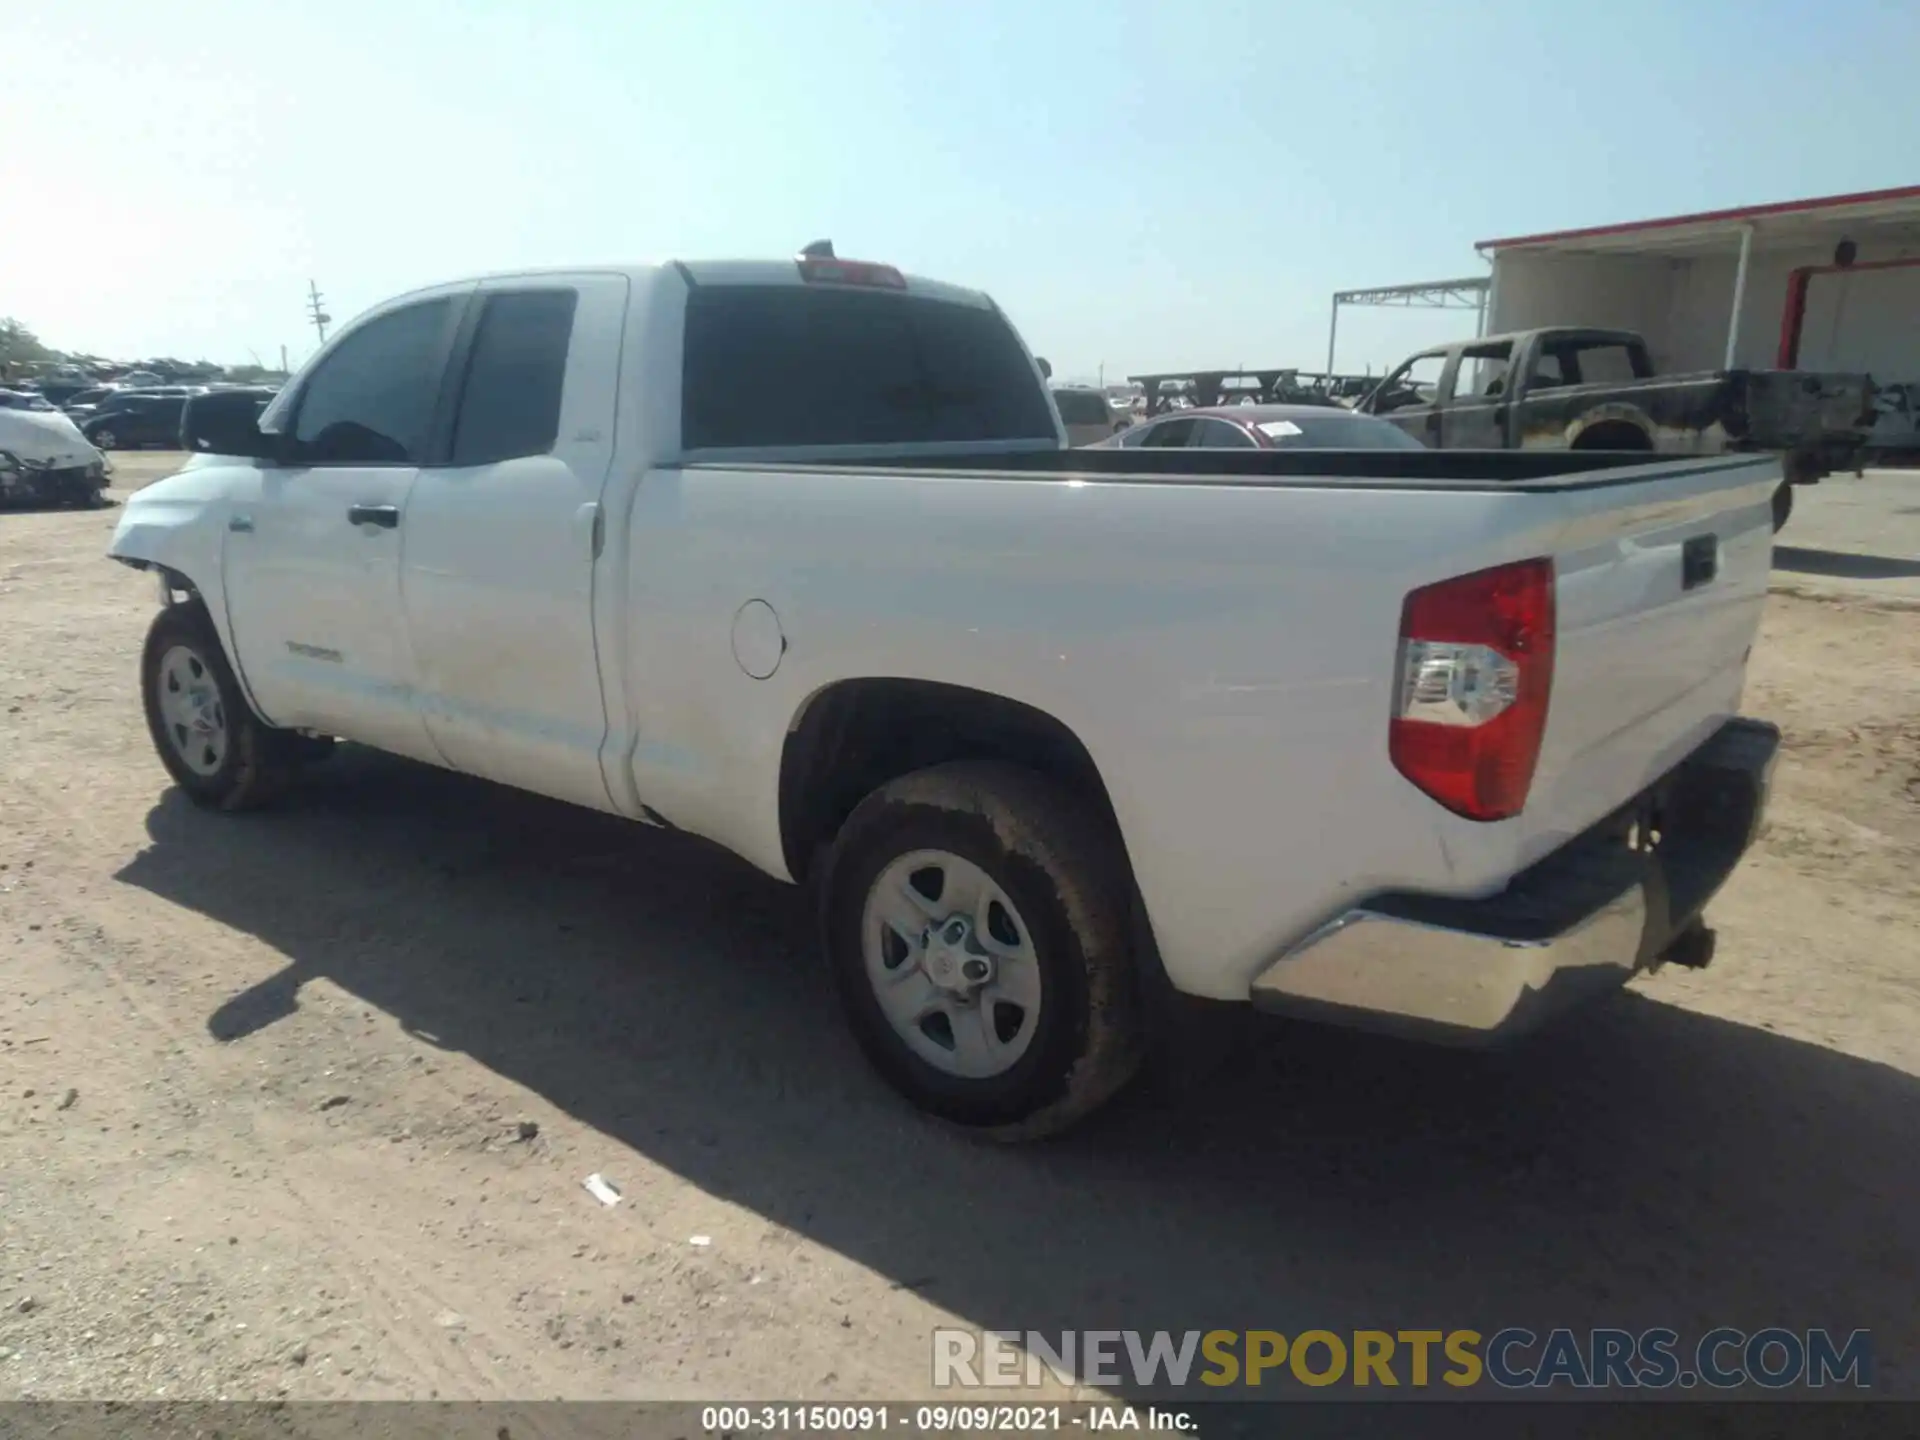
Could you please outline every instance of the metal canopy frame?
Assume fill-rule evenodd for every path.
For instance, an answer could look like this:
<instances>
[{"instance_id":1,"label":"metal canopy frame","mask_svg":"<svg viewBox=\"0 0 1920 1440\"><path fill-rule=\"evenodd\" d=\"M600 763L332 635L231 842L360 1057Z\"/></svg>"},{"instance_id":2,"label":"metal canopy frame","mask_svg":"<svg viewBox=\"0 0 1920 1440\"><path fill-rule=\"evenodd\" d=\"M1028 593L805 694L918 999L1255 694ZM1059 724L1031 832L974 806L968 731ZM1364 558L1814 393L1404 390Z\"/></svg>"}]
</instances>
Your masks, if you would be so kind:
<instances>
[{"instance_id":1,"label":"metal canopy frame","mask_svg":"<svg viewBox=\"0 0 1920 1440\"><path fill-rule=\"evenodd\" d=\"M1333 294L1326 369L1333 373L1339 313L1343 305L1377 308L1391 308L1451 310L1473 310L1477 312L1475 338L1485 333L1491 277L1468 277L1456 279L1341 291Z\"/></svg>"},{"instance_id":2,"label":"metal canopy frame","mask_svg":"<svg viewBox=\"0 0 1920 1440\"><path fill-rule=\"evenodd\" d=\"M1130 382L1141 387L1146 400L1146 415L1151 417L1168 411L1177 392L1198 408L1209 408L1247 397L1261 404L1292 404L1337 406L1343 398L1358 399L1372 389L1372 377L1316 374L1291 367L1237 367L1198 371L1166 372L1128 376ZM1228 386L1227 381L1252 382Z\"/></svg>"}]
</instances>

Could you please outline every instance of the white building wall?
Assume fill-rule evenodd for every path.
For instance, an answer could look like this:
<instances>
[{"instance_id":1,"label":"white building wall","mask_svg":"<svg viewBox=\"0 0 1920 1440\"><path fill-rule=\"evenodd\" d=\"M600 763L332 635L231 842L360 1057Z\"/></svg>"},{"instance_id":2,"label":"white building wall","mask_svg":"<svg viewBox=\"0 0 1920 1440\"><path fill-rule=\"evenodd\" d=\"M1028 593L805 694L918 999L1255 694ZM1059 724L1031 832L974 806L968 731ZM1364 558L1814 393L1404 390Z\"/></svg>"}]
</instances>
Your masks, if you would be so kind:
<instances>
[{"instance_id":1,"label":"white building wall","mask_svg":"<svg viewBox=\"0 0 1920 1440\"><path fill-rule=\"evenodd\" d=\"M1658 371L1669 373L1714 369L1723 365L1737 268L1738 236L1730 234L1725 254L1705 253L1682 259L1653 256L1519 251L1496 255L1490 332L1513 331L1553 325L1585 325L1636 330L1646 337ZM1798 359L1804 368L1868 372L1883 390L1881 438L1887 444L1920 444L1920 267L1815 275L1810 284ZM1791 250L1766 249L1762 238L1751 256L1734 359L1736 367L1771 368L1777 359L1790 275L1796 268L1831 264L1832 243ZM1920 258L1920 242L1906 244L1862 243L1860 262Z\"/></svg>"},{"instance_id":2,"label":"white building wall","mask_svg":"<svg viewBox=\"0 0 1920 1440\"><path fill-rule=\"evenodd\" d=\"M1723 361L1737 266L1737 250L1727 254L1680 258L1519 252L1499 256L1490 331L1499 332L1553 325L1589 325L1637 330L1645 336L1662 370L1717 368ZM1803 339L1802 364L1817 363L1806 349L1816 330L1816 306L1834 307L1841 292L1860 298L1846 302L1838 337L1818 364L1849 369L1905 368L1904 378L1920 379L1920 305L1916 305L1913 269L1815 277ZM1774 364L1786 303L1789 276L1796 268L1830 263L1831 247L1791 251L1760 251L1751 256L1735 363L1747 368ZM1920 245L1878 248L1861 260L1920 259Z\"/></svg>"},{"instance_id":3,"label":"white building wall","mask_svg":"<svg viewBox=\"0 0 1920 1440\"><path fill-rule=\"evenodd\" d=\"M1920 381L1920 266L1908 268L1815 275L1810 281L1798 362L1806 368L1863 369L1876 376Z\"/></svg>"},{"instance_id":4,"label":"white building wall","mask_svg":"<svg viewBox=\"0 0 1920 1440\"><path fill-rule=\"evenodd\" d=\"M1520 252L1496 256L1492 306L1487 329L1492 333L1560 325L1636 329L1657 349L1657 332L1664 329L1670 300L1671 262L1655 258Z\"/></svg>"}]
</instances>

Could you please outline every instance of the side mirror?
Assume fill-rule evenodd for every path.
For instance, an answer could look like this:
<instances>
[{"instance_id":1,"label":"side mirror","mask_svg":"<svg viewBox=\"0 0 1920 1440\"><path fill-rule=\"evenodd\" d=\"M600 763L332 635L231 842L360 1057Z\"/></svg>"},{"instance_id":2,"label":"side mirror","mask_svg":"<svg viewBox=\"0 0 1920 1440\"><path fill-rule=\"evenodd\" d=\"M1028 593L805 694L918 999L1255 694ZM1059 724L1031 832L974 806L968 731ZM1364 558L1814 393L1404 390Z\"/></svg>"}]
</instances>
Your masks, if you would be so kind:
<instances>
[{"instance_id":1,"label":"side mirror","mask_svg":"<svg viewBox=\"0 0 1920 1440\"><path fill-rule=\"evenodd\" d=\"M180 445L187 452L269 460L277 454L277 438L258 429L257 419L272 397L260 392L217 392L191 397L182 410Z\"/></svg>"},{"instance_id":2,"label":"side mirror","mask_svg":"<svg viewBox=\"0 0 1920 1440\"><path fill-rule=\"evenodd\" d=\"M1036 363L1044 378L1051 380L1053 373L1053 369L1049 361L1043 357L1036 357Z\"/></svg>"}]
</instances>

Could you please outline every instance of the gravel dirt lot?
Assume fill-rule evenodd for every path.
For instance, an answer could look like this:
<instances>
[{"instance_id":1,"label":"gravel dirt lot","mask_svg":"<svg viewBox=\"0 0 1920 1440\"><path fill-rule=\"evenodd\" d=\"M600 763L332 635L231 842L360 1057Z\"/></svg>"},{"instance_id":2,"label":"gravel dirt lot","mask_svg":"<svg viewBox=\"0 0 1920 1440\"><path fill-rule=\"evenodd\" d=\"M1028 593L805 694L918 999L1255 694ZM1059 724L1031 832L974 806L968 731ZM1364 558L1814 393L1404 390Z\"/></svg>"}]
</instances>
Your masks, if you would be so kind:
<instances>
[{"instance_id":1,"label":"gravel dirt lot","mask_svg":"<svg viewBox=\"0 0 1920 1440\"><path fill-rule=\"evenodd\" d=\"M1191 1016L1163 1070L1081 1131L1049 1146L1001 1151L918 1120L863 1069L812 963L807 918L790 892L702 846L366 752L344 751L277 812L234 818L198 814L170 789L140 721L134 666L153 607L150 582L101 558L115 512L0 514L0 1397L916 1398L931 1391L928 1331L941 1323L1018 1329L1570 1325L1872 1328L1880 1389L1920 1393L1920 609L1903 596L1920 544L1872 556L1920 512L1920 491L1900 477L1803 496L1791 529L1806 584L1771 599L1746 702L1789 736L1768 833L1713 909L1720 955L1706 973L1663 972L1518 1051L1476 1058L1215 1012ZM1826 503L1871 507L1853 552L1823 528ZM121 457L119 491L170 468L165 457ZM581 1187L597 1171L625 1196L608 1209Z\"/></svg>"}]
</instances>

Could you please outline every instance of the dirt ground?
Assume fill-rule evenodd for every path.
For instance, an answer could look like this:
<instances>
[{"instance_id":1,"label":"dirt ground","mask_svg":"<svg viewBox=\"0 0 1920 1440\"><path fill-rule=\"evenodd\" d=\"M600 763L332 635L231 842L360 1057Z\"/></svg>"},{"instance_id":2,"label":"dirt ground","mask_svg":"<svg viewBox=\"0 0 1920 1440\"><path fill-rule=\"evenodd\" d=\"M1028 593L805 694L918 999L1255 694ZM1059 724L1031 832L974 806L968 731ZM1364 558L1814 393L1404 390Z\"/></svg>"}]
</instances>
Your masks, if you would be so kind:
<instances>
[{"instance_id":1,"label":"dirt ground","mask_svg":"<svg viewBox=\"0 0 1920 1440\"><path fill-rule=\"evenodd\" d=\"M1747 709L1783 724L1789 738L1766 838L1713 908L1720 956L1705 973L1662 972L1517 1051L1475 1058L1226 1013L1194 1016L1163 1070L1081 1131L1050 1146L1000 1151L920 1121L871 1079L839 1026L792 894L711 849L377 755L344 752L279 812L231 819L196 813L170 790L139 719L134 664L153 607L149 582L102 559L111 513L0 514L0 1397L920 1397L931 1389L928 1331L941 1323L1016 1329L1652 1325L1873 1329L1879 1388L1920 1393L1920 612L1884 595L1774 595L1752 665ZM624 1192L610 1209L581 1188L594 1172ZM123 461L123 482L166 467Z\"/></svg>"}]
</instances>

